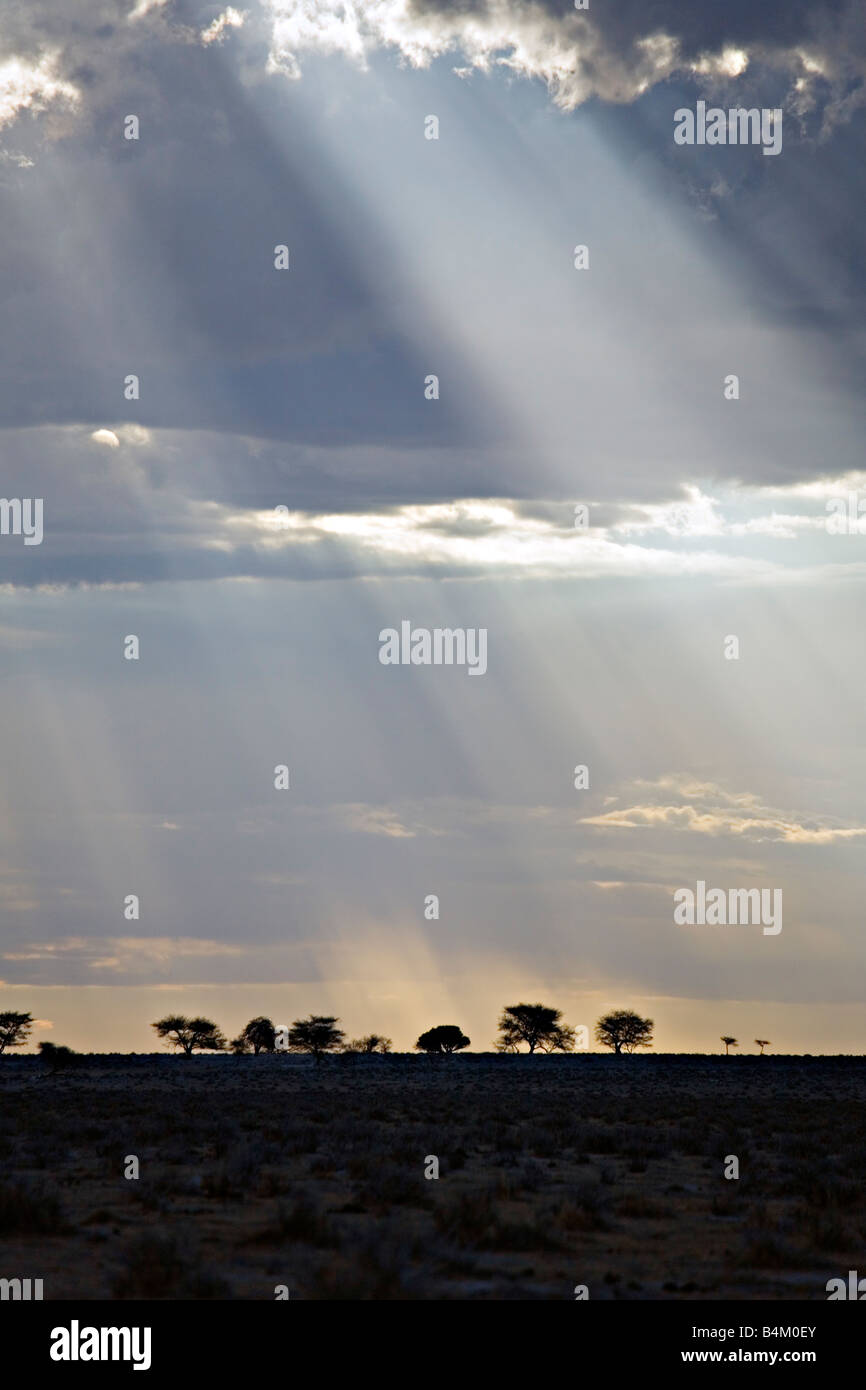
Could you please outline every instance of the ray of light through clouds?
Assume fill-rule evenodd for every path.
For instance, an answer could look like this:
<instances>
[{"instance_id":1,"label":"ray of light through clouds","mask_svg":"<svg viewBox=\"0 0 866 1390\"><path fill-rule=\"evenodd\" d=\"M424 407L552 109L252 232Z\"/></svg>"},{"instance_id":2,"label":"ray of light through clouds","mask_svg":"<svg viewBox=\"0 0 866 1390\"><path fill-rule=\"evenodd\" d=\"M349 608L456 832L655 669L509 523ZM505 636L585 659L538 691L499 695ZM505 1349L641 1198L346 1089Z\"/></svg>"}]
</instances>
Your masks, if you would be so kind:
<instances>
[{"instance_id":1,"label":"ray of light through clouds","mask_svg":"<svg viewBox=\"0 0 866 1390\"><path fill-rule=\"evenodd\" d=\"M550 998L576 1024L620 1004L652 1013L663 1050L712 1048L719 1027L768 1030L778 1051L862 1050L863 606L866 482L863 461L864 262L860 232L866 43L857 4L653 6L422 0L256 0L234 7L191 0L79 0L73 21L54 5L14 1L0 19L0 283L8 332L0 344L3 495L45 499L42 544L0 535L0 655L6 751L0 886L3 994L73 1046L143 1050L164 1006L213 1015L232 1034L253 1014L337 1013L351 1035L378 1028L405 1049L429 1023L454 1018L484 1050L506 996ZM673 893L697 882L784 889L784 931L682 929L673 922ZM783 150L675 146L674 111L698 101L783 109ZM379 663L380 630L415 626L488 630L488 671ZM290 765L290 791L273 790L273 767ZM140 636L141 660L123 660L126 635ZM440 920L424 920L425 895L440 896ZM140 400L123 398L127 374L140 375ZM141 897L140 921L122 915L129 893ZM274 246L286 243L290 270L274 270ZM126 114L138 113L140 138L124 140ZM589 270L574 269L576 246L589 247Z\"/></svg>"}]
</instances>

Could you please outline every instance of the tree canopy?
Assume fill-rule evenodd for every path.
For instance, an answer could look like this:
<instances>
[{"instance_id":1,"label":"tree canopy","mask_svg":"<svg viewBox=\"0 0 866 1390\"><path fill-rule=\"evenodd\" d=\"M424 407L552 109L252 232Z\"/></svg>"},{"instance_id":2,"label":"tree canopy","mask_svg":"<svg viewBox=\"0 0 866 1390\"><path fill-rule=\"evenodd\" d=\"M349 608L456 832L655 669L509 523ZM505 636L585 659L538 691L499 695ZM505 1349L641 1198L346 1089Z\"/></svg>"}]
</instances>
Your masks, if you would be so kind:
<instances>
[{"instance_id":1,"label":"tree canopy","mask_svg":"<svg viewBox=\"0 0 866 1390\"><path fill-rule=\"evenodd\" d=\"M159 1037L166 1039L174 1046L182 1049L186 1055L190 1055L196 1050L207 1050L220 1051L226 1048L226 1040L221 1031L212 1020L200 1017L191 1019L180 1015L166 1017L152 1024Z\"/></svg>"},{"instance_id":2,"label":"tree canopy","mask_svg":"<svg viewBox=\"0 0 866 1390\"><path fill-rule=\"evenodd\" d=\"M632 1010L620 1009L609 1013L597 1021L595 1033L596 1041L613 1049L616 1054L623 1052L631 1053L638 1047L647 1047L652 1045L653 1020L643 1018Z\"/></svg>"},{"instance_id":3,"label":"tree canopy","mask_svg":"<svg viewBox=\"0 0 866 1390\"><path fill-rule=\"evenodd\" d=\"M573 1051L575 1044L575 1030L561 1022L561 1010L538 1003L532 1004L520 1003L505 1007L499 1021L500 1034L495 1044L496 1050L502 1052L518 1051L522 1044L527 1044L530 1055L538 1049L547 1052L557 1051Z\"/></svg>"},{"instance_id":4,"label":"tree canopy","mask_svg":"<svg viewBox=\"0 0 866 1390\"><path fill-rule=\"evenodd\" d=\"M276 1031L273 1023L268 1017L258 1016L247 1023L242 1031L231 1043L231 1050L237 1054L242 1054L252 1052L257 1055L262 1052L273 1052L275 1048Z\"/></svg>"},{"instance_id":5,"label":"tree canopy","mask_svg":"<svg viewBox=\"0 0 866 1390\"><path fill-rule=\"evenodd\" d=\"M438 1025L421 1034L415 1044L416 1049L432 1054L440 1054L449 1055L470 1045L470 1040L457 1025Z\"/></svg>"},{"instance_id":6,"label":"tree canopy","mask_svg":"<svg viewBox=\"0 0 866 1390\"><path fill-rule=\"evenodd\" d=\"M8 1048L25 1046L34 1022L32 1015L28 1012L5 1011L0 1013L0 1055Z\"/></svg>"},{"instance_id":7,"label":"tree canopy","mask_svg":"<svg viewBox=\"0 0 866 1390\"><path fill-rule=\"evenodd\" d=\"M336 1026L340 1020L334 1016L320 1016L310 1015L308 1019L294 1021L288 1033L288 1050L311 1053L318 1062L325 1053L342 1047L346 1034Z\"/></svg>"}]
</instances>

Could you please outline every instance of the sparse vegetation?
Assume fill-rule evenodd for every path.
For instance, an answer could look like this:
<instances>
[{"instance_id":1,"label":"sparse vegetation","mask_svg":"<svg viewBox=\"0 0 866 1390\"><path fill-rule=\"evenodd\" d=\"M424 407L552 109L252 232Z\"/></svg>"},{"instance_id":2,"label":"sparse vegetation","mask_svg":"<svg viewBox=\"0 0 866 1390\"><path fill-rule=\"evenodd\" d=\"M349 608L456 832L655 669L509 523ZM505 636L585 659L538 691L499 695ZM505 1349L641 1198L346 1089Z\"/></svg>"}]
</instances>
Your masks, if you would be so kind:
<instances>
[{"instance_id":1,"label":"sparse vegetation","mask_svg":"<svg viewBox=\"0 0 866 1390\"><path fill-rule=\"evenodd\" d=\"M613 1055L543 1056L457 1056L446 1066L407 1053L349 1071L288 1056L199 1056L192 1067L181 1057L88 1057L57 1085L39 1085L40 1059L11 1055L1 1067L4 1123L0 1139L0 1236L28 1239L51 1298L271 1299L275 1283L290 1283L292 1298L555 1299L568 1295L577 1250L583 1279L599 1297L620 1276L623 1290L637 1283L641 1297L823 1298L822 1270L856 1268L866 1224L866 1193L857 1177L866 1136L861 1058L741 1057L736 1068L715 1057L636 1056L622 1066ZM740 1155L741 1180L724 1182L724 1158ZM141 1179L124 1180L124 1155L141 1159ZM430 1155L438 1158L439 1180L424 1177Z\"/></svg>"},{"instance_id":2,"label":"sparse vegetation","mask_svg":"<svg viewBox=\"0 0 866 1390\"><path fill-rule=\"evenodd\" d=\"M373 1033L358 1039L351 1040L346 1047L347 1051L368 1055L377 1054L388 1054L392 1052L393 1048L392 1040L385 1036Z\"/></svg>"}]
</instances>

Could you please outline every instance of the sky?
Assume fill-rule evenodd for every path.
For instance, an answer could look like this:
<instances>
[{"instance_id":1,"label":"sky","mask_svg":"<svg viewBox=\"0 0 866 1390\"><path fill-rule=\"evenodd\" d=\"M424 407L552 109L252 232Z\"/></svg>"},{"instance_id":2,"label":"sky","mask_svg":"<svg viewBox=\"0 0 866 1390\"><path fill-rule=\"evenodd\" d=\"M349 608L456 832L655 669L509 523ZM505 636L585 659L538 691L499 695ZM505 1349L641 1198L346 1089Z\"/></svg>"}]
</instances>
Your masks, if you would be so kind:
<instances>
[{"instance_id":1,"label":"sky","mask_svg":"<svg viewBox=\"0 0 866 1390\"><path fill-rule=\"evenodd\" d=\"M619 1006L653 1017L657 1051L720 1051L723 1033L782 1052L862 1052L866 1046L864 607L866 568L864 156L866 33L862 3L525 3L521 0L253 0L236 8L185 0L3 0L0 24L0 497L41 500L42 536L0 533L0 705L4 728L0 864L0 1008L33 1012L34 1035L83 1050L153 1051L152 1021L169 1012L209 1015L232 1037L250 1017L335 1013L350 1036L382 1031L402 1050L434 1023L458 1023L479 1051L491 1049L502 1005L543 999L580 1026ZM674 894L696 886L781 893L783 926L675 922ZM782 147L675 143L677 110L781 111ZM380 661L383 631L485 630L487 669Z\"/></svg>"}]
</instances>

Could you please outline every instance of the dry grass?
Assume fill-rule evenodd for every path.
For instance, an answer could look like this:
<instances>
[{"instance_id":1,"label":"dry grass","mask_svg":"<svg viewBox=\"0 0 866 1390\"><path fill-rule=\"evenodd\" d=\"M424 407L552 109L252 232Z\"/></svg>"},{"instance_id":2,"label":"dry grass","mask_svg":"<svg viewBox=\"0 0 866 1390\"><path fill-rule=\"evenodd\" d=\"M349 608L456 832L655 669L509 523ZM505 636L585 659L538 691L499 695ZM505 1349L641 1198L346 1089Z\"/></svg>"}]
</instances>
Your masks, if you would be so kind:
<instances>
[{"instance_id":1,"label":"dry grass","mask_svg":"<svg viewBox=\"0 0 866 1390\"><path fill-rule=\"evenodd\" d=\"M400 1056L363 1059L352 1069L283 1057L91 1059L73 1074L47 1077L36 1058L0 1058L2 1277L25 1273L45 1279L45 1298L273 1299L276 1284L288 1285L292 1299L568 1299L576 1283L588 1284L591 1298L824 1298L827 1279L861 1265L866 1223L866 1190L857 1178L866 1141L863 1059L639 1057L457 1058L441 1063ZM733 1153L740 1159L740 1180L724 1180L725 1161ZM125 1159L134 1153L140 1160L140 1179L124 1180ZM423 1176L430 1155L439 1158L439 1180Z\"/></svg>"}]
</instances>

